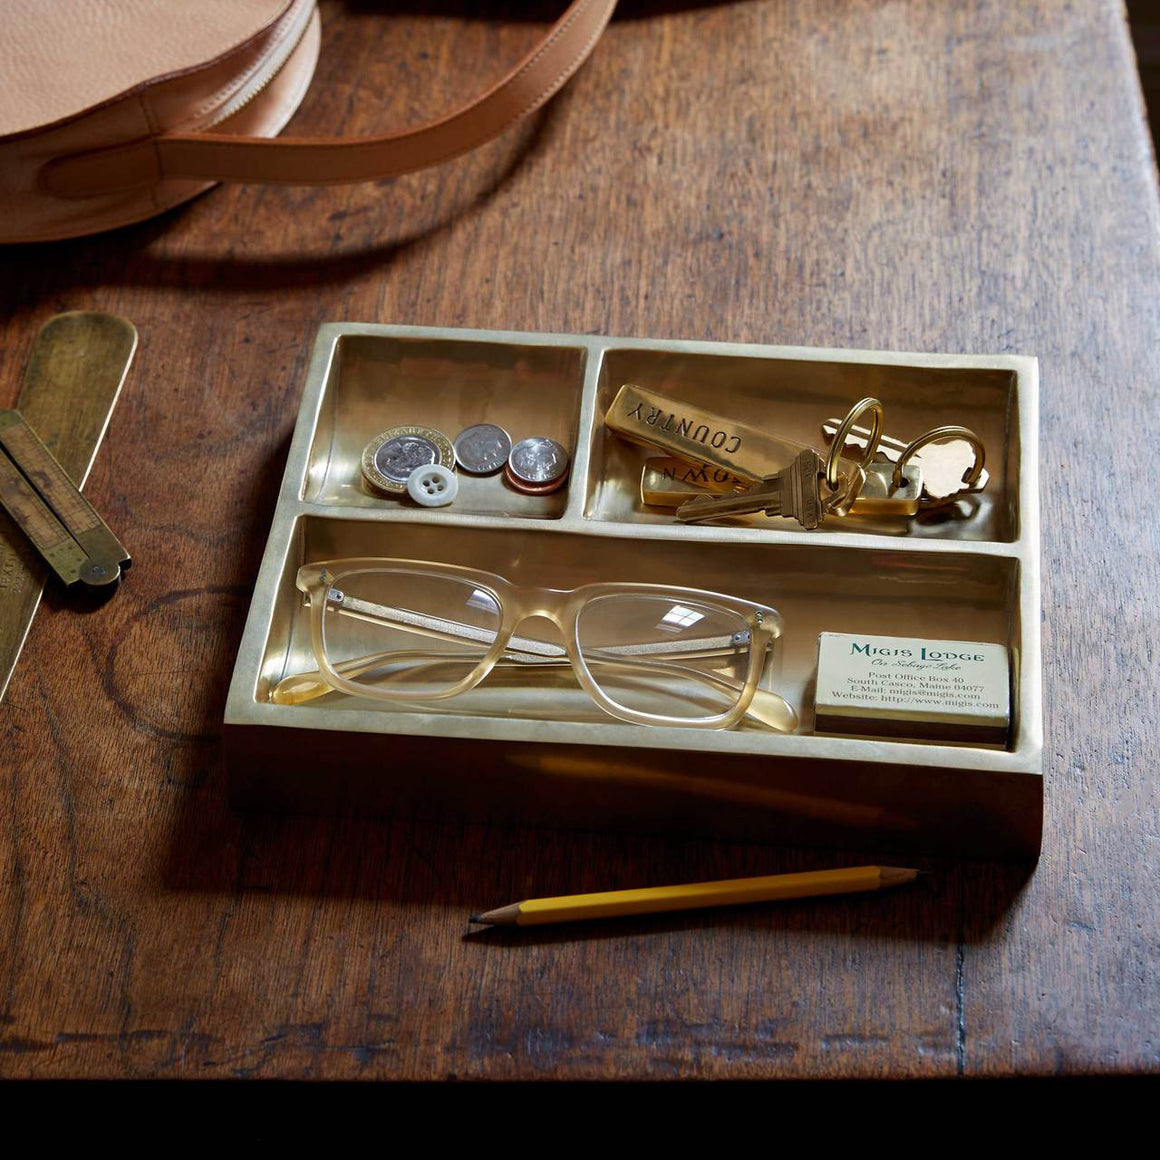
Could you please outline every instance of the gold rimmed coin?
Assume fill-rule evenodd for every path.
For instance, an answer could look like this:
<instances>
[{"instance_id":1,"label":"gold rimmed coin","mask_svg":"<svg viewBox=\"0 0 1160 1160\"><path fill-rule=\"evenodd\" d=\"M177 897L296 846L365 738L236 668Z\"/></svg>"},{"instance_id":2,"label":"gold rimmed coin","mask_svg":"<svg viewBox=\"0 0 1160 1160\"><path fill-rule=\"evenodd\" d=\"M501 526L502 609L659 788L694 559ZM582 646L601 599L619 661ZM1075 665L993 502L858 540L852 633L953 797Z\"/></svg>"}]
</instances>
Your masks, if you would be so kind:
<instances>
[{"instance_id":1,"label":"gold rimmed coin","mask_svg":"<svg viewBox=\"0 0 1160 1160\"><path fill-rule=\"evenodd\" d=\"M415 468L437 463L454 471L455 451L450 441L441 431L425 426L412 425L394 427L379 434L366 445L362 458L362 472L367 481L377 490L393 495L406 495L408 479Z\"/></svg>"}]
</instances>

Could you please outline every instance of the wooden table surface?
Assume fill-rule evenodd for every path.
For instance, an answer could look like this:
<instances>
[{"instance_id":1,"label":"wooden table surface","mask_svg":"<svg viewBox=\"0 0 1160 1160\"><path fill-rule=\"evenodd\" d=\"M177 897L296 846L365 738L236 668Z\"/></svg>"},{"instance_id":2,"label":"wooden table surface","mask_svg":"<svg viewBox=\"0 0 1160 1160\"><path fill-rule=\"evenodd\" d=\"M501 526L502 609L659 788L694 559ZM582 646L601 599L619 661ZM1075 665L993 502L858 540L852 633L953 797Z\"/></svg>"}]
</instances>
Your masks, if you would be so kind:
<instances>
[{"instance_id":1,"label":"wooden table surface","mask_svg":"<svg viewBox=\"0 0 1160 1160\"><path fill-rule=\"evenodd\" d=\"M112 310L135 321L142 343L87 490L137 560L115 600L87 614L53 596L41 610L0 716L0 1073L11 1076L420 1078L942 1076L1160 1070L1158 741L1157 391L1160 243L1156 177L1127 30L1115 1L784 0L706 4L627 2L591 63L547 113L472 157L402 180L331 190L219 189L160 220L97 238L3 253L0 403L12 402L37 326L62 309ZM1047 818L1039 867L932 863L929 884L876 897L594 925L518 939L464 936L467 913L531 894L758 873L863 860L848 853L448 825L237 816L229 811L219 736L224 700L317 324L330 319L949 352L1021 352L1041 358ZM469 95L472 74L497 75L543 27L497 5L324 3L324 59L295 129L363 133Z\"/></svg>"}]
</instances>

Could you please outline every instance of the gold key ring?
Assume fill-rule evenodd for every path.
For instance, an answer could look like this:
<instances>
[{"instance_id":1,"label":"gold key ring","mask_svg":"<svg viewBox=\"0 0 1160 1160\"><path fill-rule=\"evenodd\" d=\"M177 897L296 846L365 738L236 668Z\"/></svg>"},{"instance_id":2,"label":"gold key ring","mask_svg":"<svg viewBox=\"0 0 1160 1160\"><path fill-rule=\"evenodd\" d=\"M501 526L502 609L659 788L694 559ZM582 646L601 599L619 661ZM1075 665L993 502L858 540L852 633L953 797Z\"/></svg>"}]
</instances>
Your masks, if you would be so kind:
<instances>
[{"instance_id":1,"label":"gold key ring","mask_svg":"<svg viewBox=\"0 0 1160 1160\"><path fill-rule=\"evenodd\" d=\"M892 488L897 489L903 486L903 466L922 448L934 442L962 440L970 444L975 454L974 464L963 480L964 485L971 488L978 482L985 464L985 447L979 436L969 428L953 425L947 425L934 428L919 436L907 445L896 462L892 478Z\"/></svg>"},{"instance_id":2,"label":"gold key ring","mask_svg":"<svg viewBox=\"0 0 1160 1160\"><path fill-rule=\"evenodd\" d=\"M866 481L866 470L860 465L856 465L852 471L849 480L843 475L840 481L843 485L840 490L832 493L824 502L827 513L842 517L849 515L855 501L858 497Z\"/></svg>"},{"instance_id":3,"label":"gold key ring","mask_svg":"<svg viewBox=\"0 0 1160 1160\"><path fill-rule=\"evenodd\" d=\"M877 398L867 397L856 403L849 411L835 433L826 464L826 482L831 491L839 489L841 478L839 463L847 438L858 420L867 411L873 411L872 426L863 457L858 467L864 470L873 460L880 442L883 428L883 406Z\"/></svg>"}]
</instances>

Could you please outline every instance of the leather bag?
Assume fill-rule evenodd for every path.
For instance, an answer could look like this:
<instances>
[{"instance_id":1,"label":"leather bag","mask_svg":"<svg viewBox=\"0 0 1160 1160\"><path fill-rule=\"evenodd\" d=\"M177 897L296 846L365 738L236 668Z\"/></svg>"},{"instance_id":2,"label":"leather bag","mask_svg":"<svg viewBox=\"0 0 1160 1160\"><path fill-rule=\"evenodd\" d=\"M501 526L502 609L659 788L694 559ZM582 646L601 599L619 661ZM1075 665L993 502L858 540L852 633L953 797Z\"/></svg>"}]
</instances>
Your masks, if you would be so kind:
<instances>
[{"instance_id":1,"label":"leather bag","mask_svg":"<svg viewBox=\"0 0 1160 1160\"><path fill-rule=\"evenodd\" d=\"M389 177L445 162L493 138L547 101L586 60L611 16L617 0L575 0L536 48L485 93L445 116L402 131L364 138L276 137L305 97L318 56L321 32L316 0L0 0L0 54L3 95L0 101L0 242L15 243L75 237L146 219L188 199L220 181L334 185Z\"/></svg>"}]
</instances>

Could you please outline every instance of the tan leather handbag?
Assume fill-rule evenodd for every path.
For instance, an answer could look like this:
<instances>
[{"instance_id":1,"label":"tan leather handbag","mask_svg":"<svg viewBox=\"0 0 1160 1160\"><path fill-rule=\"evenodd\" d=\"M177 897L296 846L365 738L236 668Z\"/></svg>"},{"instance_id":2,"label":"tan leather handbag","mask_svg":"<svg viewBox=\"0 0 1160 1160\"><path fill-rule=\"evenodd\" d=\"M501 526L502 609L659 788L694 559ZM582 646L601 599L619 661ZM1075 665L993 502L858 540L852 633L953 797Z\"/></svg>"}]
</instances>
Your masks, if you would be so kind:
<instances>
[{"instance_id":1,"label":"tan leather handbag","mask_svg":"<svg viewBox=\"0 0 1160 1160\"><path fill-rule=\"evenodd\" d=\"M331 184L383 178L438 164L484 143L545 103L587 58L611 16L616 0L575 0L536 49L483 95L441 118L401 132L357 139L276 137L306 93L318 55L321 29L315 0L0 0L0 243L68 238L112 228L156 215L221 181Z\"/></svg>"}]
</instances>

